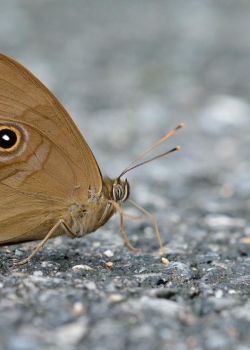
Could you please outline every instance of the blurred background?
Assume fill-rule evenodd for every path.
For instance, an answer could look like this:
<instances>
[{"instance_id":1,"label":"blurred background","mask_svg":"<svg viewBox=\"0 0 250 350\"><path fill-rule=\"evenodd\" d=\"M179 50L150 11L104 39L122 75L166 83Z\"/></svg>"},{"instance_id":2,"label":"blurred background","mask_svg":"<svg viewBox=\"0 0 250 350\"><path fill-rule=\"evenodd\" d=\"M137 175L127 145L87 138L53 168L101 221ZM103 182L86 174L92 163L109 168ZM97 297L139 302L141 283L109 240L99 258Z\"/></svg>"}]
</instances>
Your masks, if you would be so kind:
<instances>
[{"instance_id":1,"label":"blurred background","mask_svg":"<svg viewBox=\"0 0 250 350\"><path fill-rule=\"evenodd\" d=\"M181 122L185 122L185 127L158 149L155 155L179 144L183 147L181 151L137 169L128 174L132 189L132 198L143 205L164 208L170 201L175 207L190 206L190 197L195 196L194 200L207 211L221 209L221 201L236 200L242 217L249 211L248 199L250 191L249 164L250 79L249 2L229 0L167 0L139 0L129 1L97 0L93 1L81 0L14 0L10 1L0 0L0 51L22 63L52 90L74 119L93 151L104 174L115 177L135 158L171 129Z\"/></svg>"}]
</instances>

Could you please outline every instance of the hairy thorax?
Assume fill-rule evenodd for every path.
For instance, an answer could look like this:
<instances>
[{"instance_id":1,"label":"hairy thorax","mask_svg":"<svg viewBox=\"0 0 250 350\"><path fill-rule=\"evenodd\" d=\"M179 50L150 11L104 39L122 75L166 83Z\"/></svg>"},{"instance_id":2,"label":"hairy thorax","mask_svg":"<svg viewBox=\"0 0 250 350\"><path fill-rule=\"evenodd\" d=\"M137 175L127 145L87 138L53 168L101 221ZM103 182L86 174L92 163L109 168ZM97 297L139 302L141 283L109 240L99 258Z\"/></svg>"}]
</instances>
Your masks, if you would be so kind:
<instances>
[{"instance_id":1,"label":"hairy thorax","mask_svg":"<svg viewBox=\"0 0 250 350\"><path fill-rule=\"evenodd\" d=\"M118 179L111 179L108 177L103 177L103 183L102 190L98 195L89 191L88 200L84 202L78 199L72 200L67 209L66 214L63 219L72 232L73 233L68 232L70 236L81 237L87 234L95 231L100 227L104 225L116 211L116 207L128 198L129 194L129 185L126 179L125 181Z\"/></svg>"},{"instance_id":2,"label":"hairy thorax","mask_svg":"<svg viewBox=\"0 0 250 350\"><path fill-rule=\"evenodd\" d=\"M75 236L80 237L92 232L96 231L100 226L104 225L115 212L115 209L109 201L102 194L98 196L92 196L86 203L82 203L78 201L71 204L65 217L64 218L65 222L74 233Z\"/></svg>"}]
</instances>

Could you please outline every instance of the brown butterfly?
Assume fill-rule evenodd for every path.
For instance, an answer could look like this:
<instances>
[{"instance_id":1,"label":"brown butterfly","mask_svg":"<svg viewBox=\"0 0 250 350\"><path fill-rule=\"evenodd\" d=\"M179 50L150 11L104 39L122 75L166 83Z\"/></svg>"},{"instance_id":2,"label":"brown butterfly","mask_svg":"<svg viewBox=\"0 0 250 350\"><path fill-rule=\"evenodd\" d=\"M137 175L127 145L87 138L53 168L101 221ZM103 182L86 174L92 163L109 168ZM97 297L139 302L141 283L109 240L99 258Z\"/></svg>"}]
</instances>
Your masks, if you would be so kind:
<instances>
[{"instance_id":1,"label":"brown butterfly","mask_svg":"<svg viewBox=\"0 0 250 350\"><path fill-rule=\"evenodd\" d=\"M14 264L20 265L29 261L48 239L62 234L66 234L71 237L81 237L96 230L105 224L117 210L120 215L120 229L129 248L135 250L128 240L123 227L123 212L120 204L128 199L130 190L128 181L120 179L124 174L140 164L133 166L139 159L168 138L184 124L181 124L166 135L142 155L136 159L116 178L103 177L93 154L87 143L66 111L57 99L41 82L19 63L8 57L0 54L0 244L4 245L37 240L42 240L29 257ZM137 205L153 219L155 226L160 246L162 246L156 222L153 216ZM155 159L181 148L178 146L173 149L150 160Z\"/></svg>"}]
</instances>

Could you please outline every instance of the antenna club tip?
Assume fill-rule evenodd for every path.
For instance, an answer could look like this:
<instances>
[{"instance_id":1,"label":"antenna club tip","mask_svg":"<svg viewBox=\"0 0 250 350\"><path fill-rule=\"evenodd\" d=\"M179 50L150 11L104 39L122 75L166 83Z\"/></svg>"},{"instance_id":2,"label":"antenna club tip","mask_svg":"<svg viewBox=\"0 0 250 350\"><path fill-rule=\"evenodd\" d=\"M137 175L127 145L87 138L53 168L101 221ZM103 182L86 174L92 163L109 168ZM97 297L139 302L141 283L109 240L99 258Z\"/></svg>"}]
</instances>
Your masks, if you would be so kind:
<instances>
[{"instance_id":1,"label":"antenna club tip","mask_svg":"<svg viewBox=\"0 0 250 350\"><path fill-rule=\"evenodd\" d=\"M179 123L181 124L178 126L183 127L185 126L185 123Z\"/></svg>"},{"instance_id":2,"label":"antenna club tip","mask_svg":"<svg viewBox=\"0 0 250 350\"><path fill-rule=\"evenodd\" d=\"M181 146L179 144L177 147L176 145L176 150L180 150L181 148Z\"/></svg>"}]
</instances>

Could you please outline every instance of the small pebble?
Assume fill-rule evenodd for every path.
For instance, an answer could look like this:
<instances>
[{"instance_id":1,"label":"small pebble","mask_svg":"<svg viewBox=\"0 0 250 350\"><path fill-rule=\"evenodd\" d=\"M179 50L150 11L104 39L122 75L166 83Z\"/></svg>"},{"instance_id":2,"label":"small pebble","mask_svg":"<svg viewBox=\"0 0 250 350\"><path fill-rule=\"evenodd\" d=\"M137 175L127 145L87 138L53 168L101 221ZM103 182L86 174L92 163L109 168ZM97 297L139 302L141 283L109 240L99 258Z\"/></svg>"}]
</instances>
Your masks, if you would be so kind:
<instances>
[{"instance_id":1,"label":"small pebble","mask_svg":"<svg viewBox=\"0 0 250 350\"><path fill-rule=\"evenodd\" d=\"M168 264L169 262L170 261L166 258L162 258L161 260L163 264Z\"/></svg>"},{"instance_id":2,"label":"small pebble","mask_svg":"<svg viewBox=\"0 0 250 350\"><path fill-rule=\"evenodd\" d=\"M103 254L108 257L113 257L114 255L114 253L110 250L109 249L105 251L104 252Z\"/></svg>"},{"instance_id":3,"label":"small pebble","mask_svg":"<svg viewBox=\"0 0 250 350\"><path fill-rule=\"evenodd\" d=\"M85 310L85 309L84 305L80 302L79 301L75 303L74 304L72 310L72 312L76 315L81 315Z\"/></svg>"},{"instance_id":4,"label":"small pebble","mask_svg":"<svg viewBox=\"0 0 250 350\"><path fill-rule=\"evenodd\" d=\"M92 281L86 281L83 286L85 287L83 288L89 289L87 290L93 291L97 289L96 284Z\"/></svg>"},{"instance_id":5,"label":"small pebble","mask_svg":"<svg viewBox=\"0 0 250 350\"><path fill-rule=\"evenodd\" d=\"M113 303L122 302L120 301L124 300L124 297L120 294L113 293L115 294L111 294L109 297L109 300Z\"/></svg>"},{"instance_id":6,"label":"small pebble","mask_svg":"<svg viewBox=\"0 0 250 350\"><path fill-rule=\"evenodd\" d=\"M15 256L22 256L23 254L23 252L18 249L16 249L15 252Z\"/></svg>"},{"instance_id":7,"label":"small pebble","mask_svg":"<svg viewBox=\"0 0 250 350\"><path fill-rule=\"evenodd\" d=\"M108 261L110 262L105 262L106 267L111 268L113 266L113 262Z\"/></svg>"},{"instance_id":8,"label":"small pebble","mask_svg":"<svg viewBox=\"0 0 250 350\"><path fill-rule=\"evenodd\" d=\"M88 328L87 322L84 320L79 321L81 322L75 322L66 324L57 328L54 332L54 336L56 340L57 345L56 348L64 348L71 349L77 345L83 337L87 334Z\"/></svg>"},{"instance_id":9,"label":"small pebble","mask_svg":"<svg viewBox=\"0 0 250 350\"><path fill-rule=\"evenodd\" d=\"M14 272L10 275L13 277L25 277L29 275L27 273L19 272Z\"/></svg>"},{"instance_id":10,"label":"small pebble","mask_svg":"<svg viewBox=\"0 0 250 350\"><path fill-rule=\"evenodd\" d=\"M87 265L81 264L83 265L79 264L81 265L76 265L71 268L74 270L78 270L82 269L88 271L93 270L95 269Z\"/></svg>"},{"instance_id":11,"label":"small pebble","mask_svg":"<svg viewBox=\"0 0 250 350\"><path fill-rule=\"evenodd\" d=\"M33 272L33 276L39 277L43 276L43 272L39 270Z\"/></svg>"}]
</instances>

